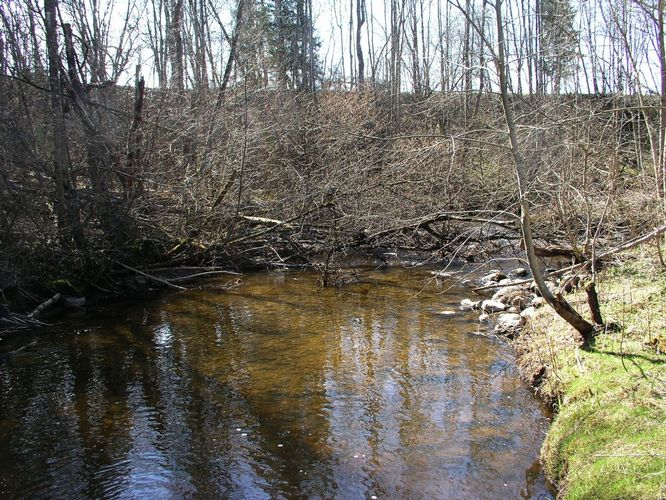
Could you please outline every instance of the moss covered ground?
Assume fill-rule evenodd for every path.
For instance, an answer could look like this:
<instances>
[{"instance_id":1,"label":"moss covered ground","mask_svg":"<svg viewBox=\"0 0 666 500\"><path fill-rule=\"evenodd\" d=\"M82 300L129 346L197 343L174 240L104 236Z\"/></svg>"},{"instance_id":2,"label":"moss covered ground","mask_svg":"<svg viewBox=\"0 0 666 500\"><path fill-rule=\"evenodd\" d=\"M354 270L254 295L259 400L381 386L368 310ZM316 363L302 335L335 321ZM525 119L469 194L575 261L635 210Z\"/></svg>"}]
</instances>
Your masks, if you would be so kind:
<instances>
[{"instance_id":1,"label":"moss covered ground","mask_svg":"<svg viewBox=\"0 0 666 500\"><path fill-rule=\"evenodd\" d=\"M557 413L542 449L542 459L548 476L558 486L562 499L658 499L666 496L666 274L651 247L632 252L599 274L597 284L605 322L614 326L598 334L592 348L583 350L574 339L574 332L547 308L541 308L516 342L521 367L524 373L531 375L541 395L555 405ZM577 293L569 297L580 312L586 309L584 293Z\"/></svg>"}]
</instances>

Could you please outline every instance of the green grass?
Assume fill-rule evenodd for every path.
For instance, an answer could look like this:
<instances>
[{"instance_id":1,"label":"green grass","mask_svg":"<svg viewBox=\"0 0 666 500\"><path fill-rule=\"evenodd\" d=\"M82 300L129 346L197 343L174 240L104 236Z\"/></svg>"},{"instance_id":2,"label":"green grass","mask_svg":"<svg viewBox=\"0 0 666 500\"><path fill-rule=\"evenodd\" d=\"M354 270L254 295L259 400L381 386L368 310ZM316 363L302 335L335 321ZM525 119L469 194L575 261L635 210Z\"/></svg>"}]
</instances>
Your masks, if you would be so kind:
<instances>
[{"instance_id":1,"label":"green grass","mask_svg":"<svg viewBox=\"0 0 666 500\"><path fill-rule=\"evenodd\" d=\"M559 409L542 449L542 458L548 477L559 486L561 497L571 499L645 499L666 498L666 356L656 349L666 337L666 276L652 256L638 250L629 259L606 271L599 277L598 288L605 320L618 323L617 329L599 335L590 351L581 350L573 340L574 332L547 308L541 309L519 342L520 362L524 369L546 366L546 374L540 387L543 396L557 402ZM581 313L585 307L584 295L569 296Z\"/></svg>"}]
</instances>

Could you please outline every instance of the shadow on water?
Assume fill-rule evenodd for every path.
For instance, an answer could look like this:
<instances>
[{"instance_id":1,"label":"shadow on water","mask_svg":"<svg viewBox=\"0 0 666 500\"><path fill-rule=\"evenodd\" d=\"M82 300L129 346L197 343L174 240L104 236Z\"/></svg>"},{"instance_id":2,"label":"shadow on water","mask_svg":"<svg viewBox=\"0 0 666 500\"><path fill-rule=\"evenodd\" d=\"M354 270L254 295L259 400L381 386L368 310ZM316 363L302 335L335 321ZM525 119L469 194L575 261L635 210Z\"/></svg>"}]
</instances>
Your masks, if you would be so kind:
<instances>
[{"instance_id":1,"label":"shadow on water","mask_svg":"<svg viewBox=\"0 0 666 500\"><path fill-rule=\"evenodd\" d=\"M454 289L443 296L424 271L395 270L366 274L363 282L338 289L318 289L315 275L304 273L269 273L246 276L242 285L227 291L203 289L108 309L87 321L24 339L26 349L0 358L0 496L81 496L283 498L319 498L551 498L536 459L549 420L543 409L518 378L510 349L500 340L469 334L477 328L473 313L444 319L433 312L454 308L463 296Z\"/></svg>"}]
</instances>

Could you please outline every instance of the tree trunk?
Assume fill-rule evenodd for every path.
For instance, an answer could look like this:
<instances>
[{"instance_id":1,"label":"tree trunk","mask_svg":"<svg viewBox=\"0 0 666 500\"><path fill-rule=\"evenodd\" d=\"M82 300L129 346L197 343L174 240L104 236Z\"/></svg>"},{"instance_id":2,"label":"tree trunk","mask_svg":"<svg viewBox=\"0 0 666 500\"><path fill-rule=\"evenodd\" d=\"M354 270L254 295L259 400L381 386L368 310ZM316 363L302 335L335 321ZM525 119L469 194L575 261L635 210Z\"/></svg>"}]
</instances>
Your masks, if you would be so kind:
<instances>
[{"instance_id":1,"label":"tree trunk","mask_svg":"<svg viewBox=\"0 0 666 500\"><path fill-rule=\"evenodd\" d=\"M466 15L463 42L463 52L462 56L464 77L463 79L464 85L463 89L464 93L464 125L466 128L469 117L469 94L471 90L472 83L471 74L471 35L472 23L471 0L466 0L465 11L466 9Z\"/></svg>"},{"instance_id":2,"label":"tree trunk","mask_svg":"<svg viewBox=\"0 0 666 500\"><path fill-rule=\"evenodd\" d=\"M402 55L402 31L404 23L404 1L396 0L391 0L390 9L390 52L389 73L391 107L391 127L394 131L399 128L400 116L401 71Z\"/></svg>"},{"instance_id":3,"label":"tree trunk","mask_svg":"<svg viewBox=\"0 0 666 500\"><path fill-rule=\"evenodd\" d=\"M225 95L230 79L232 70L237 58L237 47L239 38L241 31L242 22L246 5L246 0L238 0L236 11L235 21L230 43L229 52L221 82L217 92L217 96L208 126L205 141L204 160L202 168L204 170L209 169L211 162L211 153L213 145L213 133L214 129L220 109L224 103Z\"/></svg>"},{"instance_id":4,"label":"tree trunk","mask_svg":"<svg viewBox=\"0 0 666 500\"><path fill-rule=\"evenodd\" d=\"M350 0L349 7L349 24L348 41L349 47L350 69L350 89L353 89L356 81L355 74L356 76L356 68L354 62L354 45L352 40L353 34L353 21L354 7L353 0Z\"/></svg>"},{"instance_id":5,"label":"tree trunk","mask_svg":"<svg viewBox=\"0 0 666 500\"><path fill-rule=\"evenodd\" d=\"M5 110L7 106L8 89L6 88L7 74L7 67L5 55L5 48L4 39L0 31L0 109Z\"/></svg>"},{"instance_id":6,"label":"tree trunk","mask_svg":"<svg viewBox=\"0 0 666 500\"><path fill-rule=\"evenodd\" d=\"M442 18L442 8L441 6L442 0L438 0L437 5L438 46L439 52L440 74L440 90L444 92L448 91L447 65L447 61L445 47L445 43L448 44L448 34L446 38L446 43L444 40L444 32ZM447 16L447 23L448 21L448 14Z\"/></svg>"},{"instance_id":7,"label":"tree trunk","mask_svg":"<svg viewBox=\"0 0 666 500\"><path fill-rule=\"evenodd\" d=\"M416 96L420 97L423 95L422 86L419 49L418 30L418 16L416 10L416 4L415 0L412 0L411 5L411 17L410 21L411 37L412 41L411 46L413 91Z\"/></svg>"},{"instance_id":8,"label":"tree trunk","mask_svg":"<svg viewBox=\"0 0 666 500\"><path fill-rule=\"evenodd\" d=\"M306 26L307 52L307 87L309 92L313 93L315 90L316 74L315 59L315 50L314 23L312 5L312 0L307 0L305 4L307 25Z\"/></svg>"},{"instance_id":9,"label":"tree trunk","mask_svg":"<svg viewBox=\"0 0 666 500\"><path fill-rule=\"evenodd\" d=\"M664 19L664 11L666 4L665 0L659 0L658 3L657 23L658 41L657 40L660 68L660 90L659 135L659 148L657 172L657 182L664 204L664 208L666 211L666 37Z\"/></svg>"},{"instance_id":10,"label":"tree trunk","mask_svg":"<svg viewBox=\"0 0 666 500\"><path fill-rule=\"evenodd\" d=\"M521 225L527 258L536 285L543 298L558 314L581 334L585 343L589 343L594 330L594 326L582 318L561 295L556 296L548 289L535 254L531 225L528 196L529 192L524 158L518 140L517 129L509 94L505 62L505 42L502 19L501 6L501 0L497 0L495 5L498 43L498 53L495 59L500 83L500 95L509 136L511 150L514 162L520 199L521 217Z\"/></svg>"},{"instance_id":11,"label":"tree trunk","mask_svg":"<svg viewBox=\"0 0 666 500\"><path fill-rule=\"evenodd\" d=\"M53 141L55 190L54 199L56 211L57 224L61 239L66 242L72 240L77 246L82 247L84 243L83 234L78 219L78 214L74 209L67 196L71 195L72 188L69 178L69 165L66 126L63 108L63 100L59 52L57 36L57 8L58 0L45 0L44 5L46 36L49 72L49 87L51 95L51 110Z\"/></svg>"},{"instance_id":12,"label":"tree trunk","mask_svg":"<svg viewBox=\"0 0 666 500\"><path fill-rule=\"evenodd\" d=\"M585 288L587 296L588 305L591 313L592 318L595 324L599 325L603 325L604 323L600 308L600 306L595 284L594 282L590 282Z\"/></svg>"},{"instance_id":13,"label":"tree trunk","mask_svg":"<svg viewBox=\"0 0 666 500\"><path fill-rule=\"evenodd\" d=\"M365 67L363 50L361 40L362 28L366 20L365 17L365 0L357 0L356 5L357 20L356 33L356 46L358 69L358 84L361 89L364 85L364 81Z\"/></svg>"},{"instance_id":14,"label":"tree trunk","mask_svg":"<svg viewBox=\"0 0 666 500\"><path fill-rule=\"evenodd\" d=\"M171 62L171 86L181 92L184 88L184 52L182 35L183 0L175 0L173 4L173 10L171 14L171 23L169 28L170 42L169 50Z\"/></svg>"},{"instance_id":15,"label":"tree trunk","mask_svg":"<svg viewBox=\"0 0 666 500\"><path fill-rule=\"evenodd\" d=\"M142 129L143 115L143 108L145 92L145 82L140 72L140 66L137 66L136 73L133 119L129 132L127 158L127 168L125 174L125 187L128 206L131 206L134 200L143 193L142 164L142 151L141 147L143 139Z\"/></svg>"}]
</instances>

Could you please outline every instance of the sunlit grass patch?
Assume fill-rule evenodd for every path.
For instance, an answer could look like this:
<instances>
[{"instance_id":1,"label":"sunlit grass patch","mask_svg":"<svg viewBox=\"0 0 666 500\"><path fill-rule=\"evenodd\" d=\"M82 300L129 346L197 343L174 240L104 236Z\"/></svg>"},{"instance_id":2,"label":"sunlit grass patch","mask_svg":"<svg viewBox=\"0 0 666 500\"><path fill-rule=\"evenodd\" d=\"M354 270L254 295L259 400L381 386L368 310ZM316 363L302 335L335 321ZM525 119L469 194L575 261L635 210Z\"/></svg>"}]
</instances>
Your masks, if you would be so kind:
<instances>
[{"instance_id":1,"label":"sunlit grass patch","mask_svg":"<svg viewBox=\"0 0 666 500\"><path fill-rule=\"evenodd\" d=\"M540 371L539 391L559 409L543 447L542 457L548 476L559 485L563 498L666 498L666 355L659 350L660 339L666 338L666 276L652 256L638 250L623 262L605 271L599 276L598 285L604 319L615 324L615 328L597 336L593 348L588 351L579 348L569 327L546 308L539 311L517 344L522 367L529 373ZM581 311L585 298L580 294L572 299Z\"/></svg>"}]
</instances>

